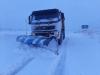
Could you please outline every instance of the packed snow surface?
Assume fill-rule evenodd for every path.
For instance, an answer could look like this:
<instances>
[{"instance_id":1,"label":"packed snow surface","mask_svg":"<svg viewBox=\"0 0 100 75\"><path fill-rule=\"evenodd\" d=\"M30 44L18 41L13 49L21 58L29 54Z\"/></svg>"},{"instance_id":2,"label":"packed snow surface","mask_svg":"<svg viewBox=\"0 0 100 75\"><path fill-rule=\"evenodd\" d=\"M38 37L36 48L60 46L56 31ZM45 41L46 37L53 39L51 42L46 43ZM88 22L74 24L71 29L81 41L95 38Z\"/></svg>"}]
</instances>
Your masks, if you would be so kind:
<instances>
[{"instance_id":1,"label":"packed snow surface","mask_svg":"<svg viewBox=\"0 0 100 75\"><path fill-rule=\"evenodd\" d=\"M19 34L19 32L11 32L5 31L7 32L2 31L1 33L0 31L0 75L100 75L100 59L100 41L99 37L100 37L99 33L95 32L69 32L68 35L61 46L59 48L59 52L60 54L58 56L56 55L52 52L48 50L37 48L31 48L27 46L21 47L19 43L17 41L16 43L16 38Z\"/></svg>"}]
</instances>

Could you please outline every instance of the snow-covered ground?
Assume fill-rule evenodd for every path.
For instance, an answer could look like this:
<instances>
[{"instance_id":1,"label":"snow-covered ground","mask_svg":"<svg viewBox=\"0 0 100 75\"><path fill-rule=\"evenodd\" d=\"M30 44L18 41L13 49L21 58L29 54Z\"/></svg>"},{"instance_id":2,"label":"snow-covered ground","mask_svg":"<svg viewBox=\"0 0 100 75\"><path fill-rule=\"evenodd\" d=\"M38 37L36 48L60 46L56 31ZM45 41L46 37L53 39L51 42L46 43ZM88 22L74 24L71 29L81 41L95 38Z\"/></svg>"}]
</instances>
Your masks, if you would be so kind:
<instances>
[{"instance_id":1,"label":"snow-covered ground","mask_svg":"<svg viewBox=\"0 0 100 75\"><path fill-rule=\"evenodd\" d=\"M16 42L16 38L19 34L18 33L20 32L14 32L14 33L6 31L7 32L0 32L0 75L100 75L100 55L100 37L99 33L93 32L72 32L68 33L68 36L67 36L59 50L60 50L60 55L58 56L47 50L34 48L35 49L24 46L23 48L18 45L20 44ZM14 34L15 33L17 34Z\"/></svg>"},{"instance_id":2,"label":"snow-covered ground","mask_svg":"<svg viewBox=\"0 0 100 75\"><path fill-rule=\"evenodd\" d=\"M74 33L70 34L69 43L68 41L67 48L68 46L67 50L66 61L64 72L64 75L100 75L100 34L92 33L90 34L86 32L84 33Z\"/></svg>"},{"instance_id":3,"label":"snow-covered ground","mask_svg":"<svg viewBox=\"0 0 100 75\"><path fill-rule=\"evenodd\" d=\"M25 74L23 75L29 75L27 74L34 75L42 75L40 74L47 75L51 75L55 73L55 71L56 67L57 67L62 55L62 53L65 47L60 47L60 50L63 50L59 52L62 52L58 55L60 56L55 55L53 52L43 49L35 48L31 48L27 46L21 47L19 43L17 42L16 41L16 37L22 32L13 32L5 31L1 31L0 34L0 47L1 45L0 50L0 74L3 75L14 75L16 74L21 75ZM64 44L63 46L65 46ZM66 44L66 41L65 42Z\"/></svg>"}]
</instances>

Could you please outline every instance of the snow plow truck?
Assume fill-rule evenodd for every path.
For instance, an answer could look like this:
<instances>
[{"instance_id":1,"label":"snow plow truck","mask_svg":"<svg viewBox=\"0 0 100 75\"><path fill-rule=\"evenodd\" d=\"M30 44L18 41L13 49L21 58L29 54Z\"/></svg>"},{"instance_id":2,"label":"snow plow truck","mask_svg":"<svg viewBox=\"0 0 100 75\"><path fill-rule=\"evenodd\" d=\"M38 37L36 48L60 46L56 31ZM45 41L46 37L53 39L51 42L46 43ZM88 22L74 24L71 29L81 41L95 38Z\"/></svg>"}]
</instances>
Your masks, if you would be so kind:
<instances>
[{"instance_id":1,"label":"snow plow truck","mask_svg":"<svg viewBox=\"0 0 100 75\"><path fill-rule=\"evenodd\" d=\"M47 10L42 10L34 11L29 15L28 20L28 24L30 25L31 31L30 35L22 35L18 36L16 40L21 43L29 46L42 48L46 48L47 51L47 49L51 51L52 51L58 55L59 53L59 47L63 42L63 41L65 38L65 25L64 21L65 21L64 13L62 12L58 9L45 9ZM55 40L56 44L56 48L57 46L56 50L51 49L50 50L49 45L52 40Z\"/></svg>"}]
</instances>

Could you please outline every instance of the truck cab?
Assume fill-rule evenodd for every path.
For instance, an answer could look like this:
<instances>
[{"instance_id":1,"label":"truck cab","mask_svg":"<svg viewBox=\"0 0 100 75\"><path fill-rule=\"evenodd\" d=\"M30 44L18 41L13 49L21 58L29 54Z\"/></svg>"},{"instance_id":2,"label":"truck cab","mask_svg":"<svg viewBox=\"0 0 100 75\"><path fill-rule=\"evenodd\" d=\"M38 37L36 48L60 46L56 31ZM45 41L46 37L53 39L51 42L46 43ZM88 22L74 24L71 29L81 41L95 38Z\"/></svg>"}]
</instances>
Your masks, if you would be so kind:
<instances>
[{"instance_id":1,"label":"truck cab","mask_svg":"<svg viewBox=\"0 0 100 75\"><path fill-rule=\"evenodd\" d=\"M64 40L65 36L65 30L64 19L65 21L64 13L57 9L45 9L47 10L43 10L33 11L29 17L29 24L31 27L31 35L36 36L43 36L47 38L54 37L55 37L55 38L58 42L59 45L61 45L63 40Z\"/></svg>"}]
</instances>

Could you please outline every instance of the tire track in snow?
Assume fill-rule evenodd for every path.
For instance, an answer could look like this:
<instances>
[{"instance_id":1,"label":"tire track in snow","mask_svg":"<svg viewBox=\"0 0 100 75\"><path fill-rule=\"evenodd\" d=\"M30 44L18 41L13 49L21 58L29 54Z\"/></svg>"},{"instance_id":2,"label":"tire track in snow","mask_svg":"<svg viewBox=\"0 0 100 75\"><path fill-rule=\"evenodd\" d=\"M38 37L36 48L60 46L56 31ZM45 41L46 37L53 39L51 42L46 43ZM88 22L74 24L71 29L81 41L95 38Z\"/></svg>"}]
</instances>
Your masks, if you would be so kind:
<instances>
[{"instance_id":1,"label":"tire track in snow","mask_svg":"<svg viewBox=\"0 0 100 75\"><path fill-rule=\"evenodd\" d=\"M1 42L5 42L4 45L6 44L7 46L6 50L5 48L1 47L6 51L7 48L8 51L12 51L10 53L11 56L9 56L9 52L7 56L11 58L9 58L11 61L11 63L10 62L6 68L5 66L5 71L4 69L2 73L0 73L0 75L15 75L20 71L31 62L34 58L35 57L31 54L33 53L28 51L26 52L25 52L27 50L23 49L21 50L21 48L19 51L18 45L20 44L17 44L15 38L16 40L16 35L12 34L14 35L8 33L4 34L6 33L2 34L4 33L1 34L0 32L0 36L2 37L0 41L3 40L5 40ZM14 62L12 64L12 60L10 59L13 59ZM27 49L29 48L24 47ZM11 45L14 44L14 46ZM9 41L8 39L9 37ZM23 50L24 50L25 50L24 52ZM17 60L19 61L16 61Z\"/></svg>"},{"instance_id":2,"label":"tire track in snow","mask_svg":"<svg viewBox=\"0 0 100 75\"><path fill-rule=\"evenodd\" d=\"M61 48L61 52L62 51L60 55L60 58L57 65L56 69L54 73L54 75L64 75L64 71L66 63L66 56L67 52L66 54L67 46L68 39L65 39L63 44Z\"/></svg>"},{"instance_id":3,"label":"tire track in snow","mask_svg":"<svg viewBox=\"0 0 100 75\"><path fill-rule=\"evenodd\" d=\"M27 65L35 58L33 57L29 57L31 58L26 58L28 59L24 58L24 61L21 63L17 63L14 69L10 70L6 75L15 75L20 71Z\"/></svg>"}]
</instances>

